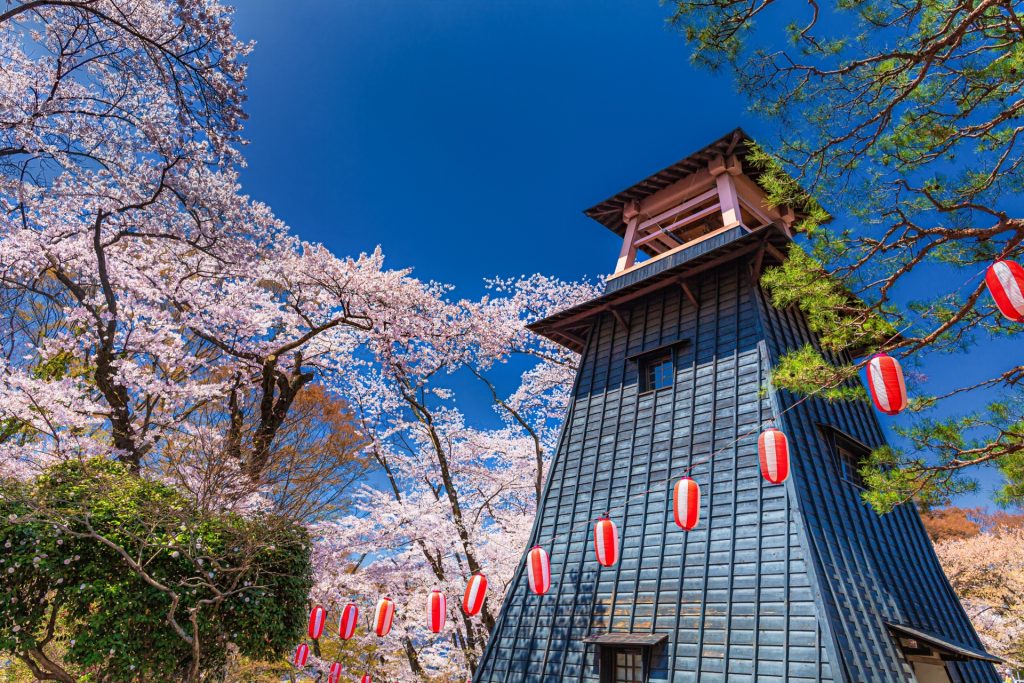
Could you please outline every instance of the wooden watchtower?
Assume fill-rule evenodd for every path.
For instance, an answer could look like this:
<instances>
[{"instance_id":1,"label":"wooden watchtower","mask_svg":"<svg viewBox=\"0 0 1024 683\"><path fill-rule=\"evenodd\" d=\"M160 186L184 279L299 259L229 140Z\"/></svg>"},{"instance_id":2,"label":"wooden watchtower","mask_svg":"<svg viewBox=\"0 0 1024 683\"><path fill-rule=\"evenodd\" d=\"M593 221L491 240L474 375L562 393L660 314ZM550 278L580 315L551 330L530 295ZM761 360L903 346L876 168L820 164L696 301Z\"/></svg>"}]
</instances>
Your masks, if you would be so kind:
<instances>
[{"instance_id":1,"label":"wooden watchtower","mask_svg":"<svg viewBox=\"0 0 1024 683\"><path fill-rule=\"evenodd\" d=\"M474 681L485 683L586 681L590 683L788 681L996 683L995 670L942 571L916 511L907 505L881 517L862 502L857 461L885 440L871 405L804 400L769 386L769 370L785 351L817 341L798 310L775 310L757 285L762 268L782 260L798 215L766 205L757 172L747 163L747 135L738 130L586 211L587 215L624 238L616 269L601 297L537 322L531 329L581 353L582 359L566 421L539 506L531 541L546 548L551 558L551 590L542 597L529 591L525 569L515 576ZM756 441L758 430L772 421L789 436L793 473L784 485L772 486L760 477ZM672 522L671 485L686 470L703 488L699 526L685 533ZM592 524L606 510L619 527L622 551L616 565L602 569L594 559Z\"/></svg>"}]
</instances>

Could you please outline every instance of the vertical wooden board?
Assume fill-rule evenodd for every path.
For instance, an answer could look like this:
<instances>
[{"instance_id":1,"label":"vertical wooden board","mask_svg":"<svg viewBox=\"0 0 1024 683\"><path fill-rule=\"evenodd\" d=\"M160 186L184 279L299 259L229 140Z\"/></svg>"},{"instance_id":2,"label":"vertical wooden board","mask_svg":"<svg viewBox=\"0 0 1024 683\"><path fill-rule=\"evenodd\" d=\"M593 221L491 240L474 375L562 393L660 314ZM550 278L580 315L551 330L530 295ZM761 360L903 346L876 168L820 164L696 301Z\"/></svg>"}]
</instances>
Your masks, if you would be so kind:
<instances>
[{"instance_id":1,"label":"vertical wooden board","mask_svg":"<svg viewBox=\"0 0 1024 683\"><path fill-rule=\"evenodd\" d=\"M878 516L860 500L858 487L842 479L835 456L820 426L835 428L872 448L885 443L875 412L865 403L833 404L814 398L802 401L780 390L774 394L780 406L791 407L784 419L794 455L793 471L809 544L814 548L822 580L817 588L824 592L828 611L851 676L865 675L880 681L906 681L909 672L884 624L886 620L911 623L969 646L982 647L940 568L914 508L904 505L888 515ZM797 310L777 311L762 301L761 309L774 363L785 351L818 342ZM992 665L975 661L956 665L966 673L964 680L991 682L997 680Z\"/></svg>"}]
</instances>

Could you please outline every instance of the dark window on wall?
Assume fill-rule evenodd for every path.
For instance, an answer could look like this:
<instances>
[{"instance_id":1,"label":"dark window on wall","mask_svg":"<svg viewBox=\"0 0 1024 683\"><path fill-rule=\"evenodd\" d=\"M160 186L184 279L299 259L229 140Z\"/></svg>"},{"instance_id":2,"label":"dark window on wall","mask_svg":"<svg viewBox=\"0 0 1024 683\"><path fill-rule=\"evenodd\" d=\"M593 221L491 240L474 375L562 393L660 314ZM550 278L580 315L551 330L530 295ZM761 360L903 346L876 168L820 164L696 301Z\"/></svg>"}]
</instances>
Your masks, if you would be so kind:
<instances>
[{"instance_id":1,"label":"dark window on wall","mask_svg":"<svg viewBox=\"0 0 1024 683\"><path fill-rule=\"evenodd\" d=\"M643 392L656 390L671 387L674 380L674 373L673 350L668 350L640 358L639 363L641 390Z\"/></svg>"},{"instance_id":2,"label":"dark window on wall","mask_svg":"<svg viewBox=\"0 0 1024 683\"><path fill-rule=\"evenodd\" d=\"M837 464L842 479L861 488L866 488L860 469L871 453L868 447L840 431L828 425L818 425L826 437Z\"/></svg>"},{"instance_id":3,"label":"dark window on wall","mask_svg":"<svg viewBox=\"0 0 1024 683\"><path fill-rule=\"evenodd\" d=\"M856 450L841 442L837 442L835 448L838 458L842 478L862 488L865 488L865 483L859 469L866 454L858 449Z\"/></svg>"},{"instance_id":4,"label":"dark window on wall","mask_svg":"<svg viewBox=\"0 0 1024 683\"><path fill-rule=\"evenodd\" d=\"M642 652L638 649L630 649L615 651L614 668L612 680L615 683L644 683L643 672L643 661Z\"/></svg>"}]
</instances>

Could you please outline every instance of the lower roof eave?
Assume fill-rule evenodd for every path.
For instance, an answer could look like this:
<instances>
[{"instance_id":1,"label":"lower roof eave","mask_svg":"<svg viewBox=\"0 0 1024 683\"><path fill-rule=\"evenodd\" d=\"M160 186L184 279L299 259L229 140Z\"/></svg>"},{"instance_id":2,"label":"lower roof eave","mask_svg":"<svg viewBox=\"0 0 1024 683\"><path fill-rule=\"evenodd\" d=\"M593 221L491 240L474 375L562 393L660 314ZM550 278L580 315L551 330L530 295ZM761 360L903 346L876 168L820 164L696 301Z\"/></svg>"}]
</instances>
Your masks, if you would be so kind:
<instances>
[{"instance_id":1,"label":"lower roof eave","mask_svg":"<svg viewBox=\"0 0 1024 683\"><path fill-rule=\"evenodd\" d=\"M614 307L650 292L677 283L681 283L693 275L744 255L764 249L774 256L768 256L774 261L779 261L782 251L790 241L781 229L774 226L766 226L760 229L748 232L709 253L704 253L624 287L606 293L596 298L528 324L527 328L577 352L582 352L585 331L596 316L608 311L615 311Z\"/></svg>"},{"instance_id":2,"label":"lower roof eave","mask_svg":"<svg viewBox=\"0 0 1024 683\"><path fill-rule=\"evenodd\" d=\"M942 653L949 654L968 659L973 659L998 664L1004 662L1001 658L994 656L983 650L952 641L947 637L932 633L912 626L890 622L885 624L894 635L912 638L923 642Z\"/></svg>"},{"instance_id":3,"label":"lower roof eave","mask_svg":"<svg viewBox=\"0 0 1024 683\"><path fill-rule=\"evenodd\" d=\"M584 637L583 642L593 644L613 646L652 647L662 644L668 639L668 633L653 633L611 632Z\"/></svg>"}]
</instances>

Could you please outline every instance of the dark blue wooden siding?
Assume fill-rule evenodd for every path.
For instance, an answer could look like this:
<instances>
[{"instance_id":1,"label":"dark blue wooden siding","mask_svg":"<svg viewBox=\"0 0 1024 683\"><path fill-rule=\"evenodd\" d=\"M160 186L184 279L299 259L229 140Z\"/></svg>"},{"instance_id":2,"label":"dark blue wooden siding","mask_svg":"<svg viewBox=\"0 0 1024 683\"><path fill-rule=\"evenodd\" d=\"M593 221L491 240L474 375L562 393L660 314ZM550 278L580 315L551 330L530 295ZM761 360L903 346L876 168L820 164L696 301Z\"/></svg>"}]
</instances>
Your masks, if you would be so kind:
<instances>
[{"instance_id":1,"label":"dark blue wooden siding","mask_svg":"<svg viewBox=\"0 0 1024 683\"><path fill-rule=\"evenodd\" d=\"M867 403L837 404L813 398L804 401L781 417L794 454L794 477L799 505L811 550L820 568L821 588L827 604L843 667L848 681L907 681L910 676L883 621L911 624L978 649L983 648L937 560L916 510L908 504L880 517L860 499L860 489L841 478L838 463L818 425L831 425L872 448L886 443L875 410ZM784 351L817 343L798 310L776 311L759 295L768 346L773 364ZM993 682L998 680L992 665L974 662L953 664L962 681ZM799 398L782 391L772 393L781 410L798 402Z\"/></svg>"},{"instance_id":2,"label":"dark blue wooden siding","mask_svg":"<svg viewBox=\"0 0 1024 683\"><path fill-rule=\"evenodd\" d=\"M530 593L523 570L514 579L475 680L481 682L598 681L597 646L583 644L585 636L607 632L654 632L668 634L667 644L652 651L650 680L672 682L797 681L892 682L913 680L883 621L908 623L980 649L980 643L941 569L915 510L907 505L881 517L861 502L857 486L844 480L820 426L829 425L873 448L885 441L875 413L867 404L834 404L811 398L780 414L799 399L769 387L768 370L786 350L816 342L798 310L775 311L749 277L748 263L743 258L690 280L699 310L673 285L620 307L626 326L609 313L597 318L589 336L571 405L543 495L532 541L545 547L551 555L552 589L543 598ZM756 453L756 433L777 415L793 451L793 474L784 486L768 486L760 477ZM636 354L679 340L674 385L654 393L639 393ZM686 534L671 521L671 488L689 467L703 491L700 526ZM607 510L620 528L621 558L616 567L600 568L593 555L592 523ZM964 683L996 683L991 664L952 664Z\"/></svg>"},{"instance_id":3,"label":"dark blue wooden siding","mask_svg":"<svg viewBox=\"0 0 1024 683\"><path fill-rule=\"evenodd\" d=\"M802 538L792 487L763 485L757 462L756 437L761 425L772 417L772 396L760 392L769 366L769 350L764 337L758 296L742 263L736 262L699 277L690 284L702 305L698 311L676 286L664 289L636 301L623 311L628 328L607 313L596 321L584 354L574 398L544 494L532 540L548 549L552 562L552 589L544 598L530 593L524 572L515 577L476 681L598 681L597 647L581 642L586 635L611 631L668 633L668 644L653 651L650 681L831 681L834 644L821 614L826 607ZM639 394L637 365L629 356L683 338L690 342L677 347L676 381L670 389ZM693 532L681 532L672 521L670 491L677 478L690 466L703 491L701 524ZM593 556L591 523L607 509L620 528L621 562L610 568L601 569Z\"/></svg>"}]
</instances>

